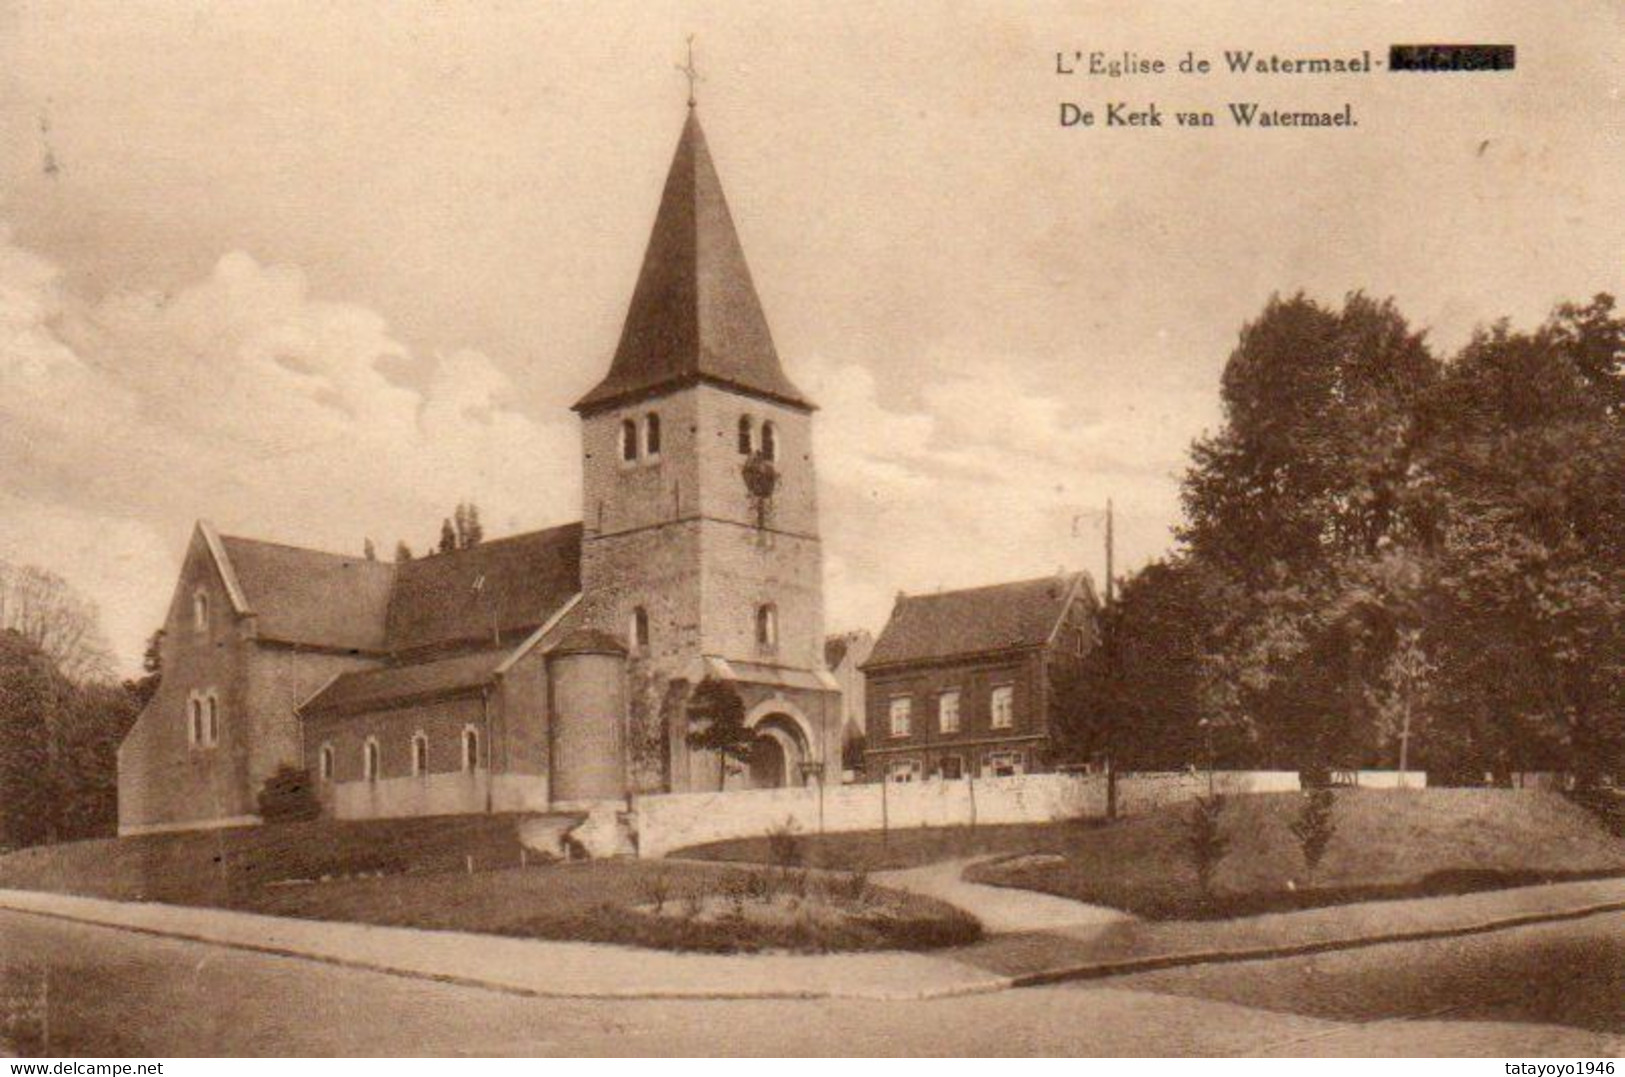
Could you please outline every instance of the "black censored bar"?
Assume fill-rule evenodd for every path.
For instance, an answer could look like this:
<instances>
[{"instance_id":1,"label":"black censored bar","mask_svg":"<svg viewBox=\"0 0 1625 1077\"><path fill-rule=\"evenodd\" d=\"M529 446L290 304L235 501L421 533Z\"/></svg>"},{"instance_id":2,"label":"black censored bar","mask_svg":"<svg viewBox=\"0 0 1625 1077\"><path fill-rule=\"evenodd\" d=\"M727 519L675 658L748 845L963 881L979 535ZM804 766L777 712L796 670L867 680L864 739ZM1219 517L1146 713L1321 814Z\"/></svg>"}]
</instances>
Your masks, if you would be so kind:
<instances>
[{"instance_id":1,"label":"black censored bar","mask_svg":"<svg viewBox=\"0 0 1625 1077\"><path fill-rule=\"evenodd\" d=\"M1514 45L1391 45L1389 53L1389 70L1394 71L1443 72L1507 71L1515 69L1516 49Z\"/></svg>"}]
</instances>

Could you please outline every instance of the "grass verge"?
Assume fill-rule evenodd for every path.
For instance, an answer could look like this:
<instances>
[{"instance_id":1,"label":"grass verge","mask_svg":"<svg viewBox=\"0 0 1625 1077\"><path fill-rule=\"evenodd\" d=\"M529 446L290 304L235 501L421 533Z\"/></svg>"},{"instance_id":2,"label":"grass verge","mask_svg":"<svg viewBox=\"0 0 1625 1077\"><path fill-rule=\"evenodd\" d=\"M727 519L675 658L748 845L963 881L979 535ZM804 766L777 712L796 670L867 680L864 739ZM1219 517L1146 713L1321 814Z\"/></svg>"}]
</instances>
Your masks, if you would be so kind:
<instances>
[{"instance_id":1,"label":"grass verge","mask_svg":"<svg viewBox=\"0 0 1625 1077\"><path fill-rule=\"evenodd\" d=\"M1625 874L1625 842L1602 829L1591 815L1555 794L1533 790L1433 789L1338 792L1333 816L1336 828L1323 864L1310 876L1291 828L1303 798L1290 793L1237 796L1229 799L1220 826L1230 845L1217 873L1212 897L1201 894L1188 853L1189 811L1184 805L1162 808L1077 834L1077 840L1037 855L973 865L966 876L973 881L1038 891L1120 909L1151 920L1218 919L1360 902L1435 896Z\"/></svg>"},{"instance_id":2,"label":"grass verge","mask_svg":"<svg viewBox=\"0 0 1625 1077\"><path fill-rule=\"evenodd\" d=\"M623 860L567 863L521 862L514 817L479 816L358 823L321 822L76 843L30 849L0 857L0 887L53 891L121 900L146 900L320 920L708 952L916 950L971 943L981 935L975 919L942 902L869 885L862 874L818 879L800 871Z\"/></svg>"}]
</instances>

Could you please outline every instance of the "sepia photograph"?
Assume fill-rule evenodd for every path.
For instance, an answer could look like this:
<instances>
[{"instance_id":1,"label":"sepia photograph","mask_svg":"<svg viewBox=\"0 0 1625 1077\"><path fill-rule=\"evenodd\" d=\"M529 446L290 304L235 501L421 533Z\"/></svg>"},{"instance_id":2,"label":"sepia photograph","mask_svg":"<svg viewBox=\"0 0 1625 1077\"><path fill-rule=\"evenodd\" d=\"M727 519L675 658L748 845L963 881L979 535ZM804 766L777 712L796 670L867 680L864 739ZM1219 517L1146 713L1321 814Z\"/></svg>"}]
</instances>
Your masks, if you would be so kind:
<instances>
[{"instance_id":1,"label":"sepia photograph","mask_svg":"<svg viewBox=\"0 0 1625 1077\"><path fill-rule=\"evenodd\" d=\"M13 1075L240 1073L258 1059L414 1059L651 1058L1159 1058L1241 1074L1232 1059L1452 1059L1451 1072L1607 1077L1625 1051L1625 308L1625 4L1618 0L1208 0L606 0L0 0L0 1051Z\"/></svg>"}]
</instances>

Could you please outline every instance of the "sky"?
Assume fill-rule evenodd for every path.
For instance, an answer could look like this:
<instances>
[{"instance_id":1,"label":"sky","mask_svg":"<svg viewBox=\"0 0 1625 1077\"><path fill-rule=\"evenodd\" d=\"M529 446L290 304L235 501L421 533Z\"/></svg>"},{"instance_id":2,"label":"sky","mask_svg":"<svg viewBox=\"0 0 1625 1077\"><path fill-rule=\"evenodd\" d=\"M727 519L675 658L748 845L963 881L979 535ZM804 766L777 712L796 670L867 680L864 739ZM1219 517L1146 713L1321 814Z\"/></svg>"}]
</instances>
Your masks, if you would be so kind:
<instances>
[{"instance_id":1,"label":"sky","mask_svg":"<svg viewBox=\"0 0 1625 1077\"><path fill-rule=\"evenodd\" d=\"M895 595L1083 568L1102 576L1101 508L1116 504L1119 572L1169 551L1189 443L1220 423L1219 377L1240 328L1277 291L1336 301L1355 288L1388 297L1446 353L1496 317L1531 325L1559 301L1620 290L1625 239L1625 6L1614 3L1032 3L623 3L87 0L72 4L0 3L0 559L51 568L96 601L124 670L163 615L195 519L232 533L343 551L429 544L455 502L475 499L492 536L581 518L578 428L569 407L608 367L684 112L683 42L696 34L701 117L786 370L814 398L829 630L881 627ZM1385 54L1390 42L1516 43L1518 70L1498 75L1240 76L1116 79L1056 75L1056 51L1129 51L1167 59L1244 48L1295 55ZM1358 128L1304 130L1062 129L1063 101L1214 108L1239 100L1292 109L1355 107Z\"/></svg>"}]
</instances>

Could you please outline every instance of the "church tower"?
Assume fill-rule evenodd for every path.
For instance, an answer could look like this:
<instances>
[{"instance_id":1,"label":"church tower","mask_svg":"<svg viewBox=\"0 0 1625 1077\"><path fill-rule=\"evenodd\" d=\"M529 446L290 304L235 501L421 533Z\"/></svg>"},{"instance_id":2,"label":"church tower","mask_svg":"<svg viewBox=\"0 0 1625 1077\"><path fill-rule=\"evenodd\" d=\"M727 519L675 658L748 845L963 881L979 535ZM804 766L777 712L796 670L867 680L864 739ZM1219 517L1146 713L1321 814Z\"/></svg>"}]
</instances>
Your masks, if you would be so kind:
<instances>
[{"instance_id":1,"label":"church tower","mask_svg":"<svg viewBox=\"0 0 1625 1077\"><path fill-rule=\"evenodd\" d=\"M629 785L635 791L716 789L723 781L716 755L688 748L687 696L702 680L722 681L739 695L755 737L749 762L727 785L795 785L839 766L839 692L823 661L822 569L811 436L814 406L784 374L696 112L692 103L673 158L622 334L607 375L574 406L582 421L584 456L583 616L588 625L622 637L629 647Z\"/></svg>"}]
</instances>

